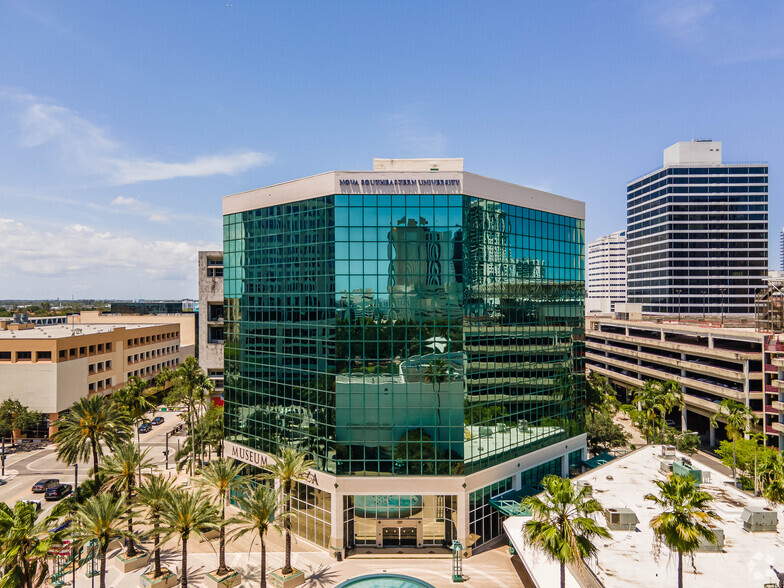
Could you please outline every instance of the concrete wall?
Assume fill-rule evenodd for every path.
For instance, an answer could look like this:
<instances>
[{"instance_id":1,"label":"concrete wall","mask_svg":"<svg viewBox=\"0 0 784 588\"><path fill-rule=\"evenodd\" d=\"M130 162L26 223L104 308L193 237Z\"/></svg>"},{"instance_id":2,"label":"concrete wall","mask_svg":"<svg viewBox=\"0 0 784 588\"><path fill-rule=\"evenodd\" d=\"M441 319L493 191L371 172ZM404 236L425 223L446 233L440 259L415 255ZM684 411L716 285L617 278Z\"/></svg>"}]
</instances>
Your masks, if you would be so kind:
<instances>
[{"instance_id":1,"label":"concrete wall","mask_svg":"<svg viewBox=\"0 0 784 588\"><path fill-rule=\"evenodd\" d=\"M208 260L223 257L223 253L219 251L200 251L198 258L199 294L199 331L198 335L199 347L199 364L206 373L208 369L217 370L224 370L224 344L208 343L208 330L210 325L216 325L221 324L216 322L210 323L208 312L210 304L223 305L224 298L222 277L211 277L207 276Z\"/></svg>"}]
</instances>

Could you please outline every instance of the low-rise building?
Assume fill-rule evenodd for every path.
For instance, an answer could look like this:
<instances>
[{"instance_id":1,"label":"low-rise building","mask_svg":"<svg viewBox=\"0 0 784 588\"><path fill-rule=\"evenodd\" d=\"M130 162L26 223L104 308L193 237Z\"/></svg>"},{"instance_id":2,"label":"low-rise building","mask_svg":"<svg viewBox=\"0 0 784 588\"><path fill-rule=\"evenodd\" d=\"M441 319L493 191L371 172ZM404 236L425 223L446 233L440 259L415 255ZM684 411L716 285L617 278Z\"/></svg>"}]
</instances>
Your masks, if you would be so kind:
<instances>
[{"instance_id":1,"label":"low-rise building","mask_svg":"<svg viewBox=\"0 0 784 588\"><path fill-rule=\"evenodd\" d=\"M682 385L685 403L677 427L699 432L712 446L717 443L716 432L709 422L722 399L729 398L750 407L760 419L758 429L766 433L768 446L783 447L782 438L784 427L780 422L784 406L779 397L780 388L774 383L780 373L774 358L784 353L784 346L779 341L779 335L754 330L752 322L721 326L720 319L688 323L680 322L677 318L650 320L622 320L604 316L586 318L586 365L588 369L607 377L623 398L630 399L632 390L643 386L646 380L674 380Z\"/></svg>"},{"instance_id":2,"label":"low-rise building","mask_svg":"<svg viewBox=\"0 0 784 588\"><path fill-rule=\"evenodd\" d=\"M711 495L711 508L722 520L711 522L716 544L705 542L695 555L694 566L685 558L683 568L684 586L736 586L751 587L778 586L778 581L770 566L784 570L784 558L780 539L784 526L784 518L762 498L757 498L732 486L730 478L704 463L682 461L688 457L680 454L662 454L662 446L648 446L619 458L575 478L575 484L587 486L607 512L597 517L599 524L610 528L611 538L593 540L598 552L583 565L568 565L566 587L599 586L610 588L667 588L677 585L677 554L671 554L665 545L657 558L651 521L661 510L644 497L648 494L659 495L659 489L654 482L666 480L671 464L682 463L700 480L700 489ZM530 516L510 516L504 523L505 530L533 586L557 586L560 578L559 564L529 546L523 539L524 527Z\"/></svg>"},{"instance_id":3,"label":"low-rise building","mask_svg":"<svg viewBox=\"0 0 784 588\"><path fill-rule=\"evenodd\" d=\"M81 323L38 325L25 320L0 322L0 400L17 399L30 409L43 413L52 422L80 398L101 394L106 396L123 385L133 376L151 380L163 367L174 368L184 360L185 354L181 346L179 324L100 323Z\"/></svg>"}]
</instances>

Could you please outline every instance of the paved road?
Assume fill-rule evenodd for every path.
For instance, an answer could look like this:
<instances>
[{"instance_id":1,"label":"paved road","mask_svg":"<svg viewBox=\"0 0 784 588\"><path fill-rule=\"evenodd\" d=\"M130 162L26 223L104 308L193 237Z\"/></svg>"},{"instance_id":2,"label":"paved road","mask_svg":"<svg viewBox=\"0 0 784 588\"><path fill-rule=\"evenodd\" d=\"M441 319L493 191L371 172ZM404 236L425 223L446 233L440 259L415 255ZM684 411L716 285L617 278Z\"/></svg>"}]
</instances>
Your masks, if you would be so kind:
<instances>
[{"instance_id":1,"label":"paved road","mask_svg":"<svg viewBox=\"0 0 784 588\"><path fill-rule=\"evenodd\" d=\"M74 467L63 463L56 458L56 447L52 444L48 444L40 448L20 451L6 456L5 475L0 477L8 483L0 487L0 499L12 507L19 500L40 500L45 511L51 509L55 503L43 501L43 494L32 494L31 487L41 478L57 478L63 483L74 485ZM166 434L171 432L174 427L183 422L178 413L166 412L156 412L154 416L162 416L166 422L154 428L148 433L140 435L142 449L149 449L148 458L162 470L165 469L165 458ZM173 458L178 446L185 438L180 435L174 435L169 440L170 453L169 468L174 469ZM78 482L82 482L87 478L92 464L78 462Z\"/></svg>"}]
</instances>

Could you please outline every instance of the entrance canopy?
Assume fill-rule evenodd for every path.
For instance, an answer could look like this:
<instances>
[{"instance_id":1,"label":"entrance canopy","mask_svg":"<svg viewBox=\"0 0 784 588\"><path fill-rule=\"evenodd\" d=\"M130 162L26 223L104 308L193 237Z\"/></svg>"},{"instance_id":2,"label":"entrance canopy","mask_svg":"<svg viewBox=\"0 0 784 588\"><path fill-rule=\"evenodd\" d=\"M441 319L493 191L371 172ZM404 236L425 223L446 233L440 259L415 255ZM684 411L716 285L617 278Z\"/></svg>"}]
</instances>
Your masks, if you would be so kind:
<instances>
[{"instance_id":1,"label":"entrance canopy","mask_svg":"<svg viewBox=\"0 0 784 588\"><path fill-rule=\"evenodd\" d=\"M531 515L530 511L521 507L520 503L524 498L537 494L542 491L540 487L527 485L518 490L512 490L498 496L490 499L490 505L505 516L518 516L522 515L527 516Z\"/></svg>"}]
</instances>

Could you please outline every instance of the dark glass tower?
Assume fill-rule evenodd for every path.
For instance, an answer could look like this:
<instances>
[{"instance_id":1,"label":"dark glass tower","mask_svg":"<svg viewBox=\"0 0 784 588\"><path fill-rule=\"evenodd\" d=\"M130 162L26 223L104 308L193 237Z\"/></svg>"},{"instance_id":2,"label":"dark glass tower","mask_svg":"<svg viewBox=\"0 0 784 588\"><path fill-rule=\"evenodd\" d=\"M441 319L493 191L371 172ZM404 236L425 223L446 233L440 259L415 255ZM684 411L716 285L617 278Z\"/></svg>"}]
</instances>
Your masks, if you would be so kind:
<instances>
[{"instance_id":1,"label":"dark glass tower","mask_svg":"<svg viewBox=\"0 0 784 588\"><path fill-rule=\"evenodd\" d=\"M764 164L722 164L721 142L694 141L676 144L665 150L664 166L627 185L628 302L641 304L644 313L679 314L754 314L755 295L763 287L768 268L768 167Z\"/></svg>"},{"instance_id":2,"label":"dark glass tower","mask_svg":"<svg viewBox=\"0 0 784 588\"><path fill-rule=\"evenodd\" d=\"M299 533L319 544L339 548L361 545L442 545L476 532L482 543L500 532L500 517L486 510L490 498L552 471L561 474L585 447L583 406L584 284L583 205L575 201L462 172L448 159L434 172L413 168L389 172L333 172L224 199L224 284L226 304L225 424L229 455L259 466L283 445L305 452L318 464L312 480L301 485Z\"/></svg>"}]
</instances>

